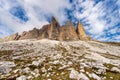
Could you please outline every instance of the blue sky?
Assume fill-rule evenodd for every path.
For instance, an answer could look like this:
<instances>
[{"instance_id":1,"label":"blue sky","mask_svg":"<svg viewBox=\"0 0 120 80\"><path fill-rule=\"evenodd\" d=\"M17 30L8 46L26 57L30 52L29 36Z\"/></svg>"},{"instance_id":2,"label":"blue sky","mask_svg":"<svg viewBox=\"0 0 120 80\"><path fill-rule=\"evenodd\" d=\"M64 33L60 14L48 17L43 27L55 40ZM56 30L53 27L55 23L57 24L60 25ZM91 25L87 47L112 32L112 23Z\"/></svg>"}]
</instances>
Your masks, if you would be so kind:
<instances>
[{"instance_id":1,"label":"blue sky","mask_svg":"<svg viewBox=\"0 0 120 80\"><path fill-rule=\"evenodd\" d=\"M0 37L4 37L13 34L17 32L20 33L23 31L27 31L34 28L34 27L39 28L41 28L44 24L48 24L49 23L52 16L54 16L58 21L61 25L64 25L67 20L70 20L76 25L78 21L82 21L81 22L84 26L86 33L95 39L102 41L115 41L120 42L120 0L0 0Z\"/></svg>"}]
</instances>

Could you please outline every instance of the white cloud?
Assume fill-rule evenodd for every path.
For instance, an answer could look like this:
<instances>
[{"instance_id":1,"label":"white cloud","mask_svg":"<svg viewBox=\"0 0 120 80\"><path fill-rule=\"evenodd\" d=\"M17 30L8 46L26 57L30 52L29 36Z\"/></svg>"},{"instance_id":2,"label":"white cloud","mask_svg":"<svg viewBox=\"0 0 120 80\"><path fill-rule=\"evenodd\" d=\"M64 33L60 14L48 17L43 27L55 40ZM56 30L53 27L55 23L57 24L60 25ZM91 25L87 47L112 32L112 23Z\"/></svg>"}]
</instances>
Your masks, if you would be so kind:
<instances>
[{"instance_id":1,"label":"white cloud","mask_svg":"<svg viewBox=\"0 0 120 80\"><path fill-rule=\"evenodd\" d=\"M100 2L96 4L94 0L89 0L81 1L83 0L78 0L77 2L76 0L76 4L75 2L76 6L75 9L73 13L75 17L79 20L84 19L84 21L86 21L85 23L90 25L85 25L85 28L87 31L88 32L96 39L100 40L107 41L110 39L106 34L112 33L116 34L116 30L117 29L111 30L110 31L111 27L115 26L113 27L117 27L116 25L118 24L120 20L120 16L118 16L120 11L120 7L120 5L119 7L120 1L119 0L116 2L113 0L115 2L113 3L109 3L109 1L100 1ZM117 8L117 7L116 6L119 6L118 9L114 9ZM111 6L107 5L109 4L113 5ZM80 12L80 8L82 9ZM107 31L110 33L105 32ZM111 36L113 36L112 34ZM115 11L112 11L113 10Z\"/></svg>"},{"instance_id":2,"label":"white cloud","mask_svg":"<svg viewBox=\"0 0 120 80\"><path fill-rule=\"evenodd\" d=\"M43 26L41 25L48 24L48 22L46 18L46 14L47 15L55 16L60 23L63 23L67 18L65 14L64 15L64 10L65 8L69 8L71 7L71 3L70 5L69 1L61 0L8 0L10 1L6 0L0 0L0 13L3 13L0 16L0 23L4 24L9 28L15 32L17 32L21 33L22 31L26 31L31 29L35 27L40 28ZM14 16L10 13L11 8L16 7L16 6L20 6L24 9L29 20L26 22L21 21L20 19ZM5 29L4 32L6 31Z\"/></svg>"},{"instance_id":3,"label":"white cloud","mask_svg":"<svg viewBox=\"0 0 120 80\"><path fill-rule=\"evenodd\" d=\"M1 12L0 19L0 23L4 24L5 27L12 30L12 31L21 33L22 31L26 31L31 29L35 27L39 28L43 27L41 26L48 23L46 16L47 17L55 16L59 23L62 24L66 21L68 20L68 16L69 16L65 10L65 9L69 9L73 11L69 14L71 14L74 16L70 16L73 20L70 20L75 22L73 23L76 23L76 19L74 20L74 18L76 18L79 20L84 19L85 25L86 23L85 27L86 31L93 37L96 39L102 40L105 41L111 39L109 38L108 38L106 34L116 34L117 29L113 28L115 26L115 27L119 27L119 25L117 26L114 25L117 25L118 24L120 20L120 15L119 17L120 11L120 1L118 0L117 1L113 0L114 3L109 3L109 0L103 0L96 4L95 1L96 0L73 0L73 3L70 3L69 0L0 0L0 14ZM29 20L26 22L25 22L14 16L10 13L11 8L16 7L16 6L20 6L24 9L26 13L25 16L27 16ZM0 31L2 34L4 36L6 36L10 33L6 31L8 30L3 29L3 27L0 27ZM116 5L118 6L118 9L115 9L115 4ZM113 5L111 6L107 5L109 4ZM114 37L112 38L115 38L111 40L113 40L116 38ZM80 10L81 7L81 12ZM111 10L113 10L114 8L114 11ZM0 36L1 37L1 34Z\"/></svg>"},{"instance_id":4,"label":"white cloud","mask_svg":"<svg viewBox=\"0 0 120 80\"><path fill-rule=\"evenodd\" d=\"M89 31L90 33L95 34L101 33L104 29L106 25L104 21L103 21L98 18L104 15L104 10L102 6L102 2L99 3L94 6L95 2L91 0L92 1L88 0L90 1L81 2L77 4L81 6L78 7L77 5L77 8L82 7L83 9L81 14L79 11L75 11L75 15L73 15L79 19L84 18L85 18L89 21L87 23L91 25L88 27L92 27L91 28Z\"/></svg>"}]
</instances>

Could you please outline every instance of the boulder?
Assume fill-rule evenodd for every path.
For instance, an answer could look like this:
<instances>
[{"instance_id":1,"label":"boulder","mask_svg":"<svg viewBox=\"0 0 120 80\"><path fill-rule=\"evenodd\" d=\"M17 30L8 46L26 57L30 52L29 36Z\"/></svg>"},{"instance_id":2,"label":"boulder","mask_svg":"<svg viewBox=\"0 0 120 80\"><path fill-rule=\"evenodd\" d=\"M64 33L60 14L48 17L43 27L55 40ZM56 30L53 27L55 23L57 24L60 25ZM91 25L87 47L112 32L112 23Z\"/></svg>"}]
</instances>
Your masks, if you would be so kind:
<instances>
[{"instance_id":1,"label":"boulder","mask_svg":"<svg viewBox=\"0 0 120 80\"><path fill-rule=\"evenodd\" d=\"M111 71L120 73L120 69L116 67L113 67L111 70Z\"/></svg>"},{"instance_id":2,"label":"boulder","mask_svg":"<svg viewBox=\"0 0 120 80\"><path fill-rule=\"evenodd\" d=\"M11 68L16 66L17 65L13 62L7 61L1 61L0 64L0 66L6 66Z\"/></svg>"},{"instance_id":3,"label":"boulder","mask_svg":"<svg viewBox=\"0 0 120 80\"><path fill-rule=\"evenodd\" d=\"M6 66L0 66L0 74L5 74L9 73L12 69L10 67Z\"/></svg>"}]
</instances>

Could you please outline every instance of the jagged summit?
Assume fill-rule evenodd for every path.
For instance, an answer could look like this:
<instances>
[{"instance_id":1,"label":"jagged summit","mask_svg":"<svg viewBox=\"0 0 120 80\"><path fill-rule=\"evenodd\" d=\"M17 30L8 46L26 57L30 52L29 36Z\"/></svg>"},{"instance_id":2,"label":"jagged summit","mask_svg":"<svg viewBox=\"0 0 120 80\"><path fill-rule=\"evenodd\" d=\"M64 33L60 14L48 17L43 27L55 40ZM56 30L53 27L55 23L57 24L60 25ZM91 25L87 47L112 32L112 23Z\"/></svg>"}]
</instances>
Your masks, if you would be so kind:
<instances>
[{"instance_id":1,"label":"jagged summit","mask_svg":"<svg viewBox=\"0 0 120 80\"><path fill-rule=\"evenodd\" d=\"M78 22L76 32L77 32L79 39L83 40L86 39L87 39L87 35L86 34L83 26L80 22L79 20Z\"/></svg>"},{"instance_id":2,"label":"jagged summit","mask_svg":"<svg viewBox=\"0 0 120 80\"><path fill-rule=\"evenodd\" d=\"M57 27L60 26L58 22L55 18L56 17L52 17L51 21L51 25L53 25Z\"/></svg>"},{"instance_id":3,"label":"jagged summit","mask_svg":"<svg viewBox=\"0 0 120 80\"><path fill-rule=\"evenodd\" d=\"M24 31L21 35L18 35L17 33L2 39L0 41L5 41L16 40L31 39L43 39L47 38L45 39L58 40L64 41L83 40L89 40L89 36L88 38L85 32L84 28L80 22L79 20L78 23L77 28L75 28L73 24L70 20L66 22L66 24L62 26L60 26L60 25L56 19L54 18L56 17L52 17L51 22L50 24L45 25L40 29L34 28L34 29L27 32L28 31Z\"/></svg>"}]
</instances>

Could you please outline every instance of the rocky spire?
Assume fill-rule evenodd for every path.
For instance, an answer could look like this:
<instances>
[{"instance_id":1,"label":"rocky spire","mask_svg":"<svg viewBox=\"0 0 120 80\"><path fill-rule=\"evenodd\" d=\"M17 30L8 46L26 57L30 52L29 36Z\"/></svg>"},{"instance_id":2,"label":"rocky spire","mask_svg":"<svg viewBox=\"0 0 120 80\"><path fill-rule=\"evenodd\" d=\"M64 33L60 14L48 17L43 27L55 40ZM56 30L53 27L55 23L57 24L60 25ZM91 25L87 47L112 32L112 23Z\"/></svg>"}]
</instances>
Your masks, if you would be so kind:
<instances>
[{"instance_id":1,"label":"rocky spire","mask_svg":"<svg viewBox=\"0 0 120 80\"><path fill-rule=\"evenodd\" d=\"M59 27L60 26L58 22L53 15L51 22L51 25L54 27Z\"/></svg>"},{"instance_id":2,"label":"rocky spire","mask_svg":"<svg viewBox=\"0 0 120 80\"><path fill-rule=\"evenodd\" d=\"M54 40L58 39L59 34L59 30L60 26L56 19L53 17L52 18L51 23L49 27L48 26L48 31L49 39L56 39Z\"/></svg>"},{"instance_id":3,"label":"rocky spire","mask_svg":"<svg viewBox=\"0 0 120 80\"><path fill-rule=\"evenodd\" d=\"M87 36L84 29L82 23L81 25L80 21L78 21L76 32L77 32L79 39L83 40L87 38Z\"/></svg>"}]
</instances>

